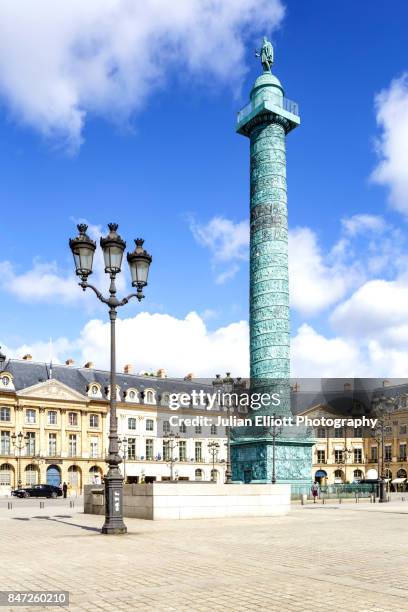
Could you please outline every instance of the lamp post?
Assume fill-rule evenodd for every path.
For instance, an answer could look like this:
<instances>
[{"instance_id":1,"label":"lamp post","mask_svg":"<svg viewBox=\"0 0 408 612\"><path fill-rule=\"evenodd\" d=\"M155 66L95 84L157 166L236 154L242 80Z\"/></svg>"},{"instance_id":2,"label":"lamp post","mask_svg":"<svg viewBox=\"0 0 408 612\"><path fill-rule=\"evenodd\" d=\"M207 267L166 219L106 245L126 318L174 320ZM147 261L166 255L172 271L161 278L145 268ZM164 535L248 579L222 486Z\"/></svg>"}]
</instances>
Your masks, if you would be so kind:
<instances>
[{"instance_id":1,"label":"lamp post","mask_svg":"<svg viewBox=\"0 0 408 612\"><path fill-rule=\"evenodd\" d=\"M86 234L87 224L78 224L79 235L75 239L70 239L69 243L74 259L76 270L76 275L81 278L80 286L84 291L89 288L94 292L99 300L108 306L109 311L111 336L110 341L110 423L108 456L106 461L108 465L108 471L104 479L105 487L105 522L102 528L102 534L119 534L126 533L127 529L123 521L123 478L118 466L121 462L118 446L117 419L116 412L116 352L115 325L118 308L127 304L130 299L134 297L140 302L143 297L143 289L147 284L149 269L152 258L143 248L143 239L135 239L136 246L135 250L127 255L132 281L132 286L136 288L136 293L132 293L120 300L116 296L116 277L121 271L122 260L126 244L117 232L118 225L110 222L108 235L99 241L103 252L105 267L105 271L110 277L109 297L104 297L100 291L88 282L88 277L92 272L93 259L97 244Z\"/></svg>"},{"instance_id":2,"label":"lamp post","mask_svg":"<svg viewBox=\"0 0 408 612\"><path fill-rule=\"evenodd\" d=\"M128 440L126 436L122 437L124 438L118 440L119 447L122 451L123 465L123 479L125 485L126 483L126 460L127 456Z\"/></svg>"},{"instance_id":3,"label":"lamp post","mask_svg":"<svg viewBox=\"0 0 408 612\"><path fill-rule=\"evenodd\" d=\"M215 483L215 459L218 453L219 447L219 443L213 441L208 444L208 448L212 456L212 466L211 481Z\"/></svg>"},{"instance_id":4,"label":"lamp post","mask_svg":"<svg viewBox=\"0 0 408 612\"><path fill-rule=\"evenodd\" d=\"M174 456L174 450L178 447L179 441L179 434L174 434L172 431L168 434L164 435L166 442L166 447L167 451L165 452L163 448L163 458L166 462L170 464L170 480L172 483L174 479L173 476L174 463L178 460Z\"/></svg>"},{"instance_id":5,"label":"lamp post","mask_svg":"<svg viewBox=\"0 0 408 612\"><path fill-rule=\"evenodd\" d=\"M21 431L16 435L14 432L11 437L13 446L17 451L17 461L18 479L17 488L21 488L22 484L21 477L21 453L22 449L26 446L29 438L27 433L25 436Z\"/></svg>"}]
</instances>

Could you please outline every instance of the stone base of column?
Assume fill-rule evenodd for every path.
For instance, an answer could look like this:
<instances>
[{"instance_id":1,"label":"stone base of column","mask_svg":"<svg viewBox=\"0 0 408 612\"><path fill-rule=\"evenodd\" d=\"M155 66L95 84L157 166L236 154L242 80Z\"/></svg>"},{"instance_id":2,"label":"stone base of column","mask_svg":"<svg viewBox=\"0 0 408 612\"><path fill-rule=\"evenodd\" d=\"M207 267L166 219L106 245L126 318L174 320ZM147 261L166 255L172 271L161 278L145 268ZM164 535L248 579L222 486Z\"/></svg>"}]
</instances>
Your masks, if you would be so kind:
<instances>
[{"instance_id":1,"label":"stone base of column","mask_svg":"<svg viewBox=\"0 0 408 612\"><path fill-rule=\"evenodd\" d=\"M314 442L308 438L302 439L279 439L275 440L275 468L276 482L280 484L286 483L292 485L292 494L309 493L312 482L312 449ZM273 442L270 438L246 439L242 438L231 443L232 481L256 484L272 483L273 471Z\"/></svg>"}]
</instances>

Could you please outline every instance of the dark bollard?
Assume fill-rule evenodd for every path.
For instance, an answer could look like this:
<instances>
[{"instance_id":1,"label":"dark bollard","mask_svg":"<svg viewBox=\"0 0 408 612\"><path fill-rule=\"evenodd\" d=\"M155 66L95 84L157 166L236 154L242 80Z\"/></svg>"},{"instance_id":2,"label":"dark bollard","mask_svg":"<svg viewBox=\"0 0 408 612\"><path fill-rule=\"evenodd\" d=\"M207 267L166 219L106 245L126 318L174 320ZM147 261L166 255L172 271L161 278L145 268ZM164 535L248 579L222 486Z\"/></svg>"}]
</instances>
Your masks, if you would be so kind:
<instances>
[{"instance_id":1,"label":"dark bollard","mask_svg":"<svg viewBox=\"0 0 408 612\"><path fill-rule=\"evenodd\" d=\"M11 510L13 506L12 503L13 502L8 502L8 509Z\"/></svg>"},{"instance_id":2,"label":"dark bollard","mask_svg":"<svg viewBox=\"0 0 408 612\"><path fill-rule=\"evenodd\" d=\"M70 500L70 508L74 508L75 504L76 503L72 500Z\"/></svg>"},{"instance_id":3,"label":"dark bollard","mask_svg":"<svg viewBox=\"0 0 408 612\"><path fill-rule=\"evenodd\" d=\"M42 501L40 501L40 509L43 509L44 507L44 502Z\"/></svg>"}]
</instances>

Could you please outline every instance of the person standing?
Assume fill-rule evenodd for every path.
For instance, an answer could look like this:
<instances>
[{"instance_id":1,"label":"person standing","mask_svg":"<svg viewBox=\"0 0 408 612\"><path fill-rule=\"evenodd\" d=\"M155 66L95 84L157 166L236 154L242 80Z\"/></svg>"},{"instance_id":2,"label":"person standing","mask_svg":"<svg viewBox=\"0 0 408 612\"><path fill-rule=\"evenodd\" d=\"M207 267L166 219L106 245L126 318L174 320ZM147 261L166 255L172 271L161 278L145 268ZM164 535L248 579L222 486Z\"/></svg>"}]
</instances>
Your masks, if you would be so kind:
<instances>
[{"instance_id":1,"label":"person standing","mask_svg":"<svg viewBox=\"0 0 408 612\"><path fill-rule=\"evenodd\" d=\"M63 496L66 500L67 496L68 487L66 482L64 482L63 485L62 490L63 488Z\"/></svg>"},{"instance_id":2,"label":"person standing","mask_svg":"<svg viewBox=\"0 0 408 612\"><path fill-rule=\"evenodd\" d=\"M318 496L319 490L318 483L315 481L312 485L311 489L314 503L316 503L316 500Z\"/></svg>"}]
</instances>

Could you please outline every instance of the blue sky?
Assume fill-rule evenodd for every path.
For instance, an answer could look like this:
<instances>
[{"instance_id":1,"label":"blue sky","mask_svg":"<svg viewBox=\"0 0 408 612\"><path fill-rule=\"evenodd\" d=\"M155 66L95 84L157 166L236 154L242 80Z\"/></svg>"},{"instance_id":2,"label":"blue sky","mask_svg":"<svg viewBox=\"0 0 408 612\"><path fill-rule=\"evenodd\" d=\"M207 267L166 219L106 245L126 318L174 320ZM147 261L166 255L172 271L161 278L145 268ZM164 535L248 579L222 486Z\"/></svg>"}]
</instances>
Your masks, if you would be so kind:
<instances>
[{"instance_id":1,"label":"blue sky","mask_svg":"<svg viewBox=\"0 0 408 612\"><path fill-rule=\"evenodd\" d=\"M164 365L179 374L174 346L183 355L182 364L206 372L216 367L243 369L247 357L229 358L234 346L245 354L248 287L245 228L248 213L248 141L234 132L235 112L244 105L260 67L252 52L264 32L270 34L275 47L275 70L288 97L299 102L302 125L288 136L289 221L294 241L292 329L296 354L294 360L299 375L352 375L359 364L362 374L404 375L405 349L398 340L405 332L405 309L389 310L390 303L404 303L408 290L404 275L406 214L408 210L408 187L400 167L407 153L397 134L408 130L408 89L402 75L408 70L406 27L408 8L403 0L390 3L378 0L368 4L349 1L275 2L240 0L241 13L221 19L220 27L210 26L206 45L203 21L212 17L208 2L196 0L197 12L188 16L192 34L178 29L169 13L158 27L178 40L157 44L159 52L147 56L147 69L138 63L150 44L154 45L154 14L145 16L145 42L133 57L124 41L119 53L111 25L100 33L125 60L115 68L120 76L112 92L83 70L82 55L71 58L69 80L55 57L68 61L63 42L48 39L51 27L63 27L47 1L32 27L36 53L26 64L16 51L29 26L11 4L0 9L8 34L0 45L0 198L2 214L2 274L0 311L3 323L0 339L11 354L18 355L26 348L42 359L49 336L54 337L56 359L96 357L103 343L86 348L90 324L96 336L105 312L91 299L70 297L72 265L67 239L75 233L75 221L85 219L94 227L115 220L128 244L140 234L153 257L150 282L142 308L133 302L120 315L131 320L140 311L165 315L175 328L167 337L165 319L146 319L152 348L144 363L139 354L137 324L122 359L132 359L137 369ZM62 31L61 40L86 38L89 15L82 15L76 1L72 3L72 31ZM183 340L192 330L176 327L192 311L198 314L199 337L196 348ZM358 331L377 298L385 303L362 336ZM54 70L33 72L39 61L55 62ZM390 163L379 179L371 178L382 159ZM57 77L67 99L54 97ZM210 366L209 346L221 353ZM304 267L318 271L310 284ZM128 84L139 70L133 92ZM39 40L45 53L36 58ZM196 362L195 351L207 357ZM236 249L225 248L236 239ZM88 58L98 52L87 48ZM383 101L374 101L383 90Z\"/></svg>"}]
</instances>

